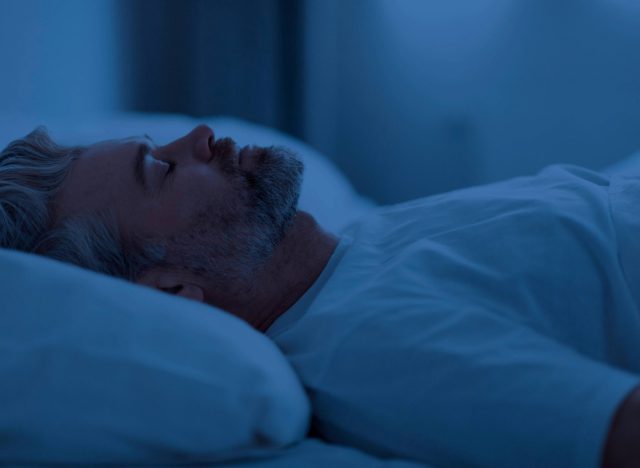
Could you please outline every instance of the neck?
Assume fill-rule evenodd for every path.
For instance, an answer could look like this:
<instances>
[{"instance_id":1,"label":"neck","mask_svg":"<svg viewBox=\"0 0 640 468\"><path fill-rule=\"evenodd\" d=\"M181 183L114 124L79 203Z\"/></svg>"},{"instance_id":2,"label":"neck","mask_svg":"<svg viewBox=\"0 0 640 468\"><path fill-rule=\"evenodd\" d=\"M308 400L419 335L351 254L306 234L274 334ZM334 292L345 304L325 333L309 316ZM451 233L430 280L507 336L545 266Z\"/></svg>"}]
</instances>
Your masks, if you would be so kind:
<instances>
[{"instance_id":1,"label":"neck","mask_svg":"<svg viewBox=\"0 0 640 468\"><path fill-rule=\"evenodd\" d=\"M239 305L237 315L243 318L260 331L265 332L273 322L285 312L312 286L327 264L339 241L338 237L324 230L309 213L298 211L287 233L274 252L268 264L252 280L254 286L246 297L241 299L243 305Z\"/></svg>"}]
</instances>

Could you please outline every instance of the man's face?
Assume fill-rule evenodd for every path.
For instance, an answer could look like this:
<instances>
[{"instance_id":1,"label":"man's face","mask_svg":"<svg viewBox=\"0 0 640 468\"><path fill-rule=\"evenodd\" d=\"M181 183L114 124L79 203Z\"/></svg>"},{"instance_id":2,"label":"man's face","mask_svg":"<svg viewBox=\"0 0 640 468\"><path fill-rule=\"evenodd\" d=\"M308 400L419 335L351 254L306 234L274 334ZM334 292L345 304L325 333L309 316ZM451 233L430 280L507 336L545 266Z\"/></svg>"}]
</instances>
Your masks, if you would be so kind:
<instances>
[{"instance_id":1,"label":"man's face","mask_svg":"<svg viewBox=\"0 0 640 468\"><path fill-rule=\"evenodd\" d=\"M61 219L71 215L96 212L110 207L115 212L119 228L125 236L134 234L168 240L169 262L181 264L223 287L248 279L252 271L264 264L284 235L296 211L304 165L296 156L282 149L246 147L239 151L230 139L215 140L212 130L205 126L198 126L187 135L165 146L156 146L147 138L133 138L100 142L89 147L75 163L56 200L56 218Z\"/></svg>"}]
</instances>

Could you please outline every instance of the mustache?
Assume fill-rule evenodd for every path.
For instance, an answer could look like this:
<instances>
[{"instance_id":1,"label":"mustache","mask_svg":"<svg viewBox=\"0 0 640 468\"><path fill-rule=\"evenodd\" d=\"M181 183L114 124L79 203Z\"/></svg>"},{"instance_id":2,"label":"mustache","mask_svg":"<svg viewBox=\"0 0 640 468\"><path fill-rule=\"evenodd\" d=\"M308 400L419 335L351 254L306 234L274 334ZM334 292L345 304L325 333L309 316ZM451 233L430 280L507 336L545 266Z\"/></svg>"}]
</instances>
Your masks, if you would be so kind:
<instances>
[{"instance_id":1,"label":"mustache","mask_svg":"<svg viewBox=\"0 0 640 468\"><path fill-rule=\"evenodd\" d=\"M211 160L218 164L221 171L229 175L239 175L242 171L237 167L238 151L236 142L231 137L224 137L215 141L211 147L212 155Z\"/></svg>"},{"instance_id":2,"label":"mustache","mask_svg":"<svg viewBox=\"0 0 640 468\"><path fill-rule=\"evenodd\" d=\"M228 158L237 155L237 146L235 142L232 138L228 137L224 137L216 140L212 146L212 152L214 158Z\"/></svg>"}]
</instances>

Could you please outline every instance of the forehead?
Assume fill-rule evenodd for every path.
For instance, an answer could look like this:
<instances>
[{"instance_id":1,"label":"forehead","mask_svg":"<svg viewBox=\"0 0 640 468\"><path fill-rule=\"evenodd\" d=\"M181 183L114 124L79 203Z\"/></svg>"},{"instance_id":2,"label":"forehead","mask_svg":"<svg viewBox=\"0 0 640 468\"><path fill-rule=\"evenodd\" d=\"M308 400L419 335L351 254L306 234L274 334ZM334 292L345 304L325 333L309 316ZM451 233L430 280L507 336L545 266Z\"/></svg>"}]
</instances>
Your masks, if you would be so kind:
<instances>
[{"instance_id":1,"label":"forehead","mask_svg":"<svg viewBox=\"0 0 640 468\"><path fill-rule=\"evenodd\" d=\"M121 201L133 198L135 186L133 171L133 165L137 149L142 142L141 138L136 137L117 140L109 140L96 143L85 148L73 165L69 174L55 200L56 210L56 218L60 219L70 216L85 213L98 211L108 208L114 208L118 216L122 216L124 205Z\"/></svg>"}]
</instances>

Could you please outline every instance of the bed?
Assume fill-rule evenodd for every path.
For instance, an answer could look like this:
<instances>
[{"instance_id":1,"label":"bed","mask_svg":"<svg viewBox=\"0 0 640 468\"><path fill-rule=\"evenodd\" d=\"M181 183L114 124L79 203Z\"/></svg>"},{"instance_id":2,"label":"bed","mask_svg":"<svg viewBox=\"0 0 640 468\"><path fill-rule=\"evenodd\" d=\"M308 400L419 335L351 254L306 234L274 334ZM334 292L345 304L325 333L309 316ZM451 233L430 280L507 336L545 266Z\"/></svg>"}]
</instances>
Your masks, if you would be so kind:
<instances>
[{"instance_id":1,"label":"bed","mask_svg":"<svg viewBox=\"0 0 640 468\"><path fill-rule=\"evenodd\" d=\"M237 467L401 467L422 466L408 460L382 459L351 447L332 445L309 435L311 406L297 376L275 344L240 320L214 308L33 255L0 248L0 293L3 297L0 318L0 399L5 407L0 415L0 464L76 463L143 464L191 464ZM259 125L223 116L195 120L181 115L124 113L94 116L89 119L50 118L0 114L0 146L21 135L45 123L55 139L63 143L89 143L107 138L147 134L161 144L183 135L199 123L209 124L219 136L232 136L239 144L280 144L291 147L300 154L306 166L299 207L311 213L327 229L339 235L353 221L375 209L377 204L356 192L347 179L329 159L296 139ZM640 154L605 169L609 172L632 171L640 167Z\"/></svg>"},{"instance_id":2,"label":"bed","mask_svg":"<svg viewBox=\"0 0 640 468\"><path fill-rule=\"evenodd\" d=\"M192 464L241 467L304 466L308 467L375 466L403 467L418 466L409 461L380 459L353 448L332 445L308 436L311 408L303 389L292 369L273 343L240 320L213 308L30 254L0 248L0 291L3 297L0 318L0 398L5 409L0 414L0 464L80 463L141 464ZM214 117L196 120L181 115L122 113L94 116L89 119L65 117L51 118L0 113L0 145L4 145L43 123L59 143L83 144L105 139L147 134L161 144L183 135L199 123L209 124L219 136L232 136L239 144L282 144L297 150L306 165L299 207L313 214L325 228L337 234L351 222L375 208L375 203L357 193L346 178L330 160L299 141L274 130L229 117Z\"/></svg>"}]
</instances>

